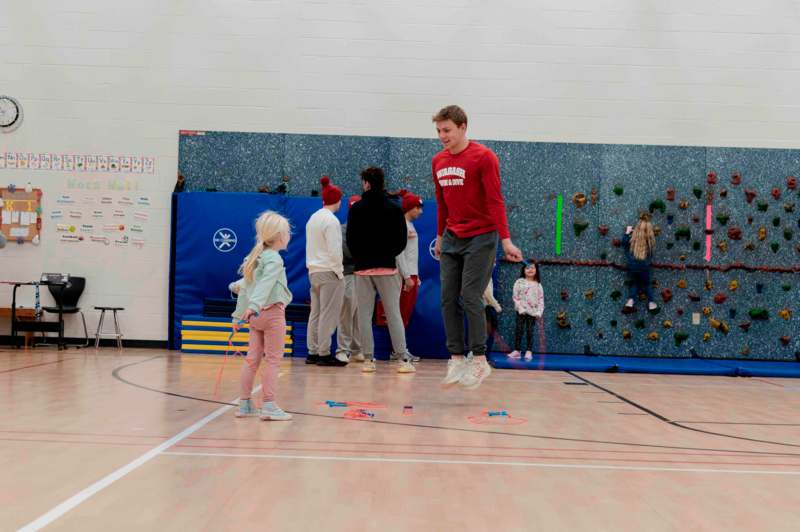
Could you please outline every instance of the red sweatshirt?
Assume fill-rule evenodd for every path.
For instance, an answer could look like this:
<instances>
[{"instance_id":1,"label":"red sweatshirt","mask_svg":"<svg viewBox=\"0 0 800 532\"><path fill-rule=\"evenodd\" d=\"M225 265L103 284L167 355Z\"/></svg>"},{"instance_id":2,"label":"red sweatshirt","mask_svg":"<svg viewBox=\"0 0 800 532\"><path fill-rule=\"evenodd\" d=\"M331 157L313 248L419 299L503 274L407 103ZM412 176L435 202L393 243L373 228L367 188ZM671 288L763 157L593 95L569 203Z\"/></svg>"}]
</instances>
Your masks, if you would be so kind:
<instances>
[{"instance_id":1,"label":"red sweatshirt","mask_svg":"<svg viewBox=\"0 0 800 532\"><path fill-rule=\"evenodd\" d=\"M446 149L436 154L432 161L432 173L435 186L438 212L438 235L442 235L447 228L459 238L467 238L497 230L501 239L510 238L504 201L501 191L498 157L490 149L476 142L470 141L467 148L454 156Z\"/></svg>"}]
</instances>

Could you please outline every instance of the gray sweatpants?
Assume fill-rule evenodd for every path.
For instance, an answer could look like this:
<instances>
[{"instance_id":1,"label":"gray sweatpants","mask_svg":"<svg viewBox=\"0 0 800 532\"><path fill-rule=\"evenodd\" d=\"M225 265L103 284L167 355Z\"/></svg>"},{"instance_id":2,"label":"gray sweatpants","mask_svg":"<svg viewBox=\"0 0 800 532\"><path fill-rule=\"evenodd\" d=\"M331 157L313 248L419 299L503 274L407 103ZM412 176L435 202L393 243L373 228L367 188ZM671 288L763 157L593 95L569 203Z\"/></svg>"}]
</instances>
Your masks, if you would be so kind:
<instances>
[{"instance_id":1,"label":"gray sweatpants","mask_svg":"<svg viewBox=\"0 0 800 532\"><path fill-rule=\"evenodd\" d=\"M405 335L405 329L400 312L399 300L402 283L399 273L392 275L354 275L358 310L357 314L358 318L361 348L366 360L372 360L374 356L374 341L372 327L372 322L375 305L375 295L377 290L383 303L392 344L394 352L401 355L402 360L409 360Z\"/></svg>"},{"instance_id":2,"label":"gray sweatpants","mask_svg":"<svg viewBox=\"0 0 800 532\"><path fill-rule=\"evenodd\" d=\"M344 292L344 282L333 272L309 273L310 284L311 306L307 334L307 343L308 353L312 355L329 356L330 352L333 332L337 328Z\"/></svg>"},{"instance_id":3,"label":"gray sweatpants","mask_svg":"<svg viewBox=\"0 0 800 532\"><path fill-rule=\"evenodd\" d=\"M440 267L442 314L445 328L447 349L452 354L460 355L465 353L464 313L468 322L469 350L475 355L484 355L486 351L486 321L482 296L491 278L498 244L498 235L496 231L462 239L455 236L449 231L445 231L441 244Z\"/></svg>"},{"instance_id":4,"label":"gray sweatpants","mask_svg":"<svg viewBox=\"0 0 800 532\"><path fill-rule=\"evenodd\" d=\"M346 353L350 355L361 353L361 345L359 339L358 307L355 295L355 275L344 275L344 292L343 301L339 318L339 325L337 331L337 354L342 353Z\"/></svg>"}]
</instances>

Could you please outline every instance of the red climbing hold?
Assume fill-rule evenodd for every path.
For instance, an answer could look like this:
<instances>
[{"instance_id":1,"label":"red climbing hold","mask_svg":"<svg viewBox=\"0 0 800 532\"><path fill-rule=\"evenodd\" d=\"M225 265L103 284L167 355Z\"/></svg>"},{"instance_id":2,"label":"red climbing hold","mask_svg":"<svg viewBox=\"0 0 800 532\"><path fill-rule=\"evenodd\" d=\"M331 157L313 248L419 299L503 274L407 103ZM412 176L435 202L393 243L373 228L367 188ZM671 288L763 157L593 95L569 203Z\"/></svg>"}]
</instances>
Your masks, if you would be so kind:
<instances>
[{"instance_id":1,"label":"red climbing hold","mask_svg":"<svg viewBox=\"0 0 800 532\"><path fill-rule=\"evenodd\" d=\"M734 172L731 177L731 183L734 185L739 185L741 182L741 174L738 172Z\"/></svg>"},{"instance_id":2,"label":"red climbing hold","mask_svg":"<svg viewBox=\"0 0 800 532\"><path fill-rule=\"evenodd\" d=\"M727 232L728 238L732 240L740 240L742 237L742 232L740 228L734 226L734 227L729 228Z\"/></svg>"},{"instance_id":3,"label":"red climbing hold","mask_svg":"<svg viewBox=\"0 0 800 532\"><path fill-rule=\"evenodd\" d=\"M668 288L665 288L661 290L661 294L662 300L666 303L670 301L672 299L673 295L672 291Z\"/></svg>"},{"instance_id":4,"label":"red climbing hold","mask_svg":"<svg viewBox=\"0 0 800 532\"><path fill-rule=\"evenodd\" d=\"M717 182L717 174L712 169L707 175L707 183L711 185L718 183Z\"/></svg>"},{"instance_id":5,"label":"red climbing hold","mask_svg":"<svg viewBox=\"0 0 800 532\"><path fill-rule=\"evenodd\" d=\"M797 187L797 180L795 176L788 176L787 179L787 188L791 190L795 190Z\"/></svg>"},{"instance_id":6,"label":"red climbing hold","mask_svg":"<svg viewBox=\"0 0 800 532\"><path fill-rule=\"evenodd\" d=\"M723 304L727 299L727 295L721 292L717 293L714 297L714 302L717 304Z\"/></svg>"},{"instance_id":7,"label":"red climbing hold","mask_svg":"<svg viewBox=\"0 0 800 532\"><path fill-rule=\"evenodd\" d=\"M774 187L771 192L771 194L775 200L779 200L781 196L781 191L779 188L775 187Z\"/></svg>"},{"instance_id":8,"label":"red climbing hold","mask_svg":"<svg viewBox=\"0 0 800 532\"><path fill-rule=\"evenodd\" d=\"M757 192L755 190L749 189L745 189L745 194L747 203L752 203L752 202L755 198L757 196Z\"/></svg>"}]
</instances>

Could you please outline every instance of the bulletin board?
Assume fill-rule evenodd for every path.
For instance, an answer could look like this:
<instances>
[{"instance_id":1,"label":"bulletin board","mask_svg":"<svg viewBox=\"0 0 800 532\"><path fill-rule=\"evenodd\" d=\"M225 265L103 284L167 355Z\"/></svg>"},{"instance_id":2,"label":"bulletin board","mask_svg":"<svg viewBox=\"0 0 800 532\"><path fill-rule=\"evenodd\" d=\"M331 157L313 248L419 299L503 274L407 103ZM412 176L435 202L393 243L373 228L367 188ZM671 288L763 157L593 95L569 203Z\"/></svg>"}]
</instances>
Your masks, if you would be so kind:
<instances>
[{"instance_id":1,"label":"bulletin board","mask_svg":"<svg viewBox=\"0 0 800 532\"><path fill-rule=\"evenodd\" d=\"M21 241L30 242L41 232L42 222L41 218L42 212L41 205L42 189L34 189L28 192L23 189L7 188L0 188L0 196L2 203L0 207L0 231L5 235L9 242Z\"/></svg>"}]
</instances>

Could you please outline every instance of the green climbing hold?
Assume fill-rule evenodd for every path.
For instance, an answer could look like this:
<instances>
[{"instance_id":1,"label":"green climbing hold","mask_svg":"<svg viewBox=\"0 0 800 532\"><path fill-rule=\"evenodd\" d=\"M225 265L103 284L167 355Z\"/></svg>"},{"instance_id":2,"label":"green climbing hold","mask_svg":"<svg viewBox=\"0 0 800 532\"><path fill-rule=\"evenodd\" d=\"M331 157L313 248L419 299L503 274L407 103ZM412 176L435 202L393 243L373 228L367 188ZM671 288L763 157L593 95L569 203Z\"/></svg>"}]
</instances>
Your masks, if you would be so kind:
<instances>
[{"instance_id":1,"label":"green climbing hold","mask_svg":"<svg viewBox=\"0 0 800 532\"><path fill-rule=\"evenodd\" d=\"M758 320L768 320L769 316L769 313L767 309L758 307L754 307L747 312L751 319Z\"/></svg>"},{"instance_id":2,"label":"green climbing hold","mask_svg":"<svg viewBox=\"0 0 800 532\"><path fill-rule=\"evenodd\" d=\"M612 327L616 327L617 325L617 320L614 319L610 321L610 326Z\"/></svg>"},{"instance_id":3,"label":"green climbing hold","mask_svg":"<svg viewBox=\"0 0 800 532\"><path fill-rule=\"evenodd\" d=\"M778 242L773 242L769 245L774 254L775 252L776 254L780 247L780 246Z\"/></svg>"},{"instance_id":4,"label":"green climbing hold","mask_svg":"<svg viewBox=\"0 0 800 532\"><path fill-rule=\"evenodd\" d=\"M589 223L584 221L576 221L573 223L573 227L575 232L576 237L580 236L589 226Z\"/></svg>"},{"instance_id":5,"label":"green climbing hold","mask_svg":"<svg viewBox=\"0 0 800 532\"><path fill-rule=\"evenodd\" d=\"M623 186L621 185L615 185L612 190L617 196L621 196L623 194L624 190Z\"/></svg>"},{"instance_id":6,"label":"green climbing hold","mask_svg":"<svg viewBox=\"0 0 800 532\"><path fill-rule=\"evenodd\" d=\"M768 203L765 201L759 201L757 204L757 209L762 212L766 212L768 208Z\"/></svg>"},{"instance_id":7,"label":"green climbing hold","mask_svg":"<svg viewBox=\"0 0 800 532\"><path fill-rule=\"evenodd\" d=\"M639 319L634 322L634 326L638 329L643 329L645 326L645 322L643 319Z\"/></svg>"},{"instance_id":8,"label":"green climbing hold","mask_svg":"<svg viewBox=\"0 0 800 532\"><path fill-rule=\"evenodd\" d=\"M694 187L692 190L694 196L698 199L702 196L702 189L698 187Z\"/></svg>"},{"instance_id":9,"label":"green climbing hold","mask_svg":"<svg viewBox=\"0 0 800 532\"><path fill-rule=\"evenodd\" d=\"M721 225L726 225L728 220L730 219L729 215L725 213L718 213L715 218Z\"/></svg>"},{"instance_id":10,"label":"green climbing hold","mask_svg":"<svg viewBox=\"0 0 800 532\"><path fill-rule=\"evenodd\" d=\"M792 240L793 236L793 231L787 228L788 229L784 229L783 233L784 239L788 241Z\"/></svg>"},{"instance_id":11,"label":"green climbing hold","mask_svg":"<svg viewBox=\"0 0 800 532\"><path fill-rule=\"evenodd\" d=\"M700 250L701 246L700 242L698 241L694 241L692 244L692 248L695 252L696 251Z\"/></svg>"},{"instance_id":12,"label":"green climbing hold","mask_svg":"<svg viewBox=\"0 0 800 532\"><path fill-rule=\"evenodd\" d=\"M665 245L666 248L668 249L672 249L674 245L675 244L671 241L667 241Z\"/></svg>"},{"instance_id":13,"label":"green climbing hold","mask_svg":"<svg viewBox=\"0 0 800 532\"><path fill-rule=\"evenodd\" d=\"M780 225L781 221L782 220L778 217L774 217L772 220L772 223L774 227L778 227Z\"/></svg>"},{"instance_id":14,"label":"green climbing hold","mask_svg":"<svg viewBox=\"0 0 800 532\"><path fill-rule=\"evenodd\" d=\"M607 259L607 253L604 251L600 253L600 259L604 261Z\"/></svg>"},{"instance_id":15,"label":"green climbing hold","mask_svg":"<svg viewBox=\"0 0 800 532\"><path fill-rule=\"evenodd\" d=\"M782 286L782 290L784 291L788 291L791 290L791 285L789 284L783 284Z\"/></svg>"},{"instance_id":16,"label":"green climbing hold","mask_svg":"<svg viewBox=\"0 0 800 532\"><path fill-rule=\"evenodd\" d=\"M621 293L619 290L615 290L611 292L610 296L613 301L616 301L620 299L622 294Z\"/></svg>"},{"instance_id":17,"label":"green climbing hold","mask_svg":"<svg viewBox=\"0 0 800 532\"><path fill-rule=\"evenodd\" d=\"M662 214L665 213L666 206L663 200L659 199L650 203L649 208L649 212L652 213L656 210L660 210Z\"/></svg>"},{"instance_id":18,"label":"green climbing hold","mask_svg":"<svg viewBox=\"0 0 800 532\"><path fill-rule=\"evenodd\" d=\"M674 335L675 346L680 346L683 342L689 338L689 334L684 332L677 332Z\"/></svg>"},{"instance_id":19,"label":"green climbing hold","mask_svg":"<svg viewBox=\"0 0 800 532\"><path fill-rule=\"evenodd\" d=\"M681 226L675 231L674 236L675 240L677 241L685 238L688 242L691 238L691 228L687 226Z\"/></svg>"}]
</instances>

